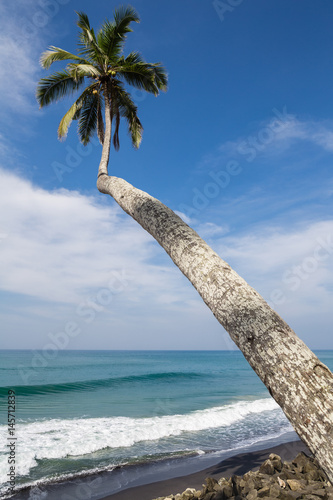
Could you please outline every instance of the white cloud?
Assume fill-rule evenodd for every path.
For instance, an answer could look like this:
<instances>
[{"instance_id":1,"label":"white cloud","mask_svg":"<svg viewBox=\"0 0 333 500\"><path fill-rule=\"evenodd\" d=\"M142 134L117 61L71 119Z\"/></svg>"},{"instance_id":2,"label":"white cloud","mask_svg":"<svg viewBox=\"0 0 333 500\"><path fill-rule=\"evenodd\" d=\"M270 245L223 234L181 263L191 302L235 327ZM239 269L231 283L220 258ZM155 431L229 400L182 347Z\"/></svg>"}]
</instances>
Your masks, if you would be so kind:
<instances>
[{"instance_id":1,"label":"white cloud","mask_svg":"<svg viewBox=\"0 0 333 500\"><path fill-rule=\"evenodd\" d=\"M0 218L0 232L7 236L1 240L0 251L2 266L0 272L2 290L22 294L43 300L76 304L107 286L113 271L126 274L129 282L128 299L134 302L138 300L137 294L149 294L161 303L174 304L186 298L182 290L174 291L179 284L176 270L163 264L153 264L154 257L159 254L159 248L153 239L114 205L107 206L100 204L97 198L84 196L76 192L61 190L50 192L34 186L29 182L3 170L0 173L0 197L3 208Z\"/></svg>"}]
</instances>

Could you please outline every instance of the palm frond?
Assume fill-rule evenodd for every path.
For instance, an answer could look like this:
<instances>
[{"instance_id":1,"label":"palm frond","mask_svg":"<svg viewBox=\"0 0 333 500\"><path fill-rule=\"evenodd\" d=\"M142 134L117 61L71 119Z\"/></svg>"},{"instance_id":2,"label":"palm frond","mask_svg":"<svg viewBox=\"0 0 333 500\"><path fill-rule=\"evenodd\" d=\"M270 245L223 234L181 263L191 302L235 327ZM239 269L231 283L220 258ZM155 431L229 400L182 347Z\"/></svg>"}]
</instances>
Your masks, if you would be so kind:
<instances>
[{"instance_id":1,"label":"palm frond","mask_svg":"<svg viewBox=\"0 0 333 500\"><path fill-rule=\"evenodd\" d=\"M86 146L95 132L97 127L97 121L99 101L99 95L92 93L84 100L80 114L78 126L78 130L80 141Z\"/></svg>"},{"instance_id":2,"label":"palm frond","mask_svg":"<svg viewBox=\"0 0 333 500\"><path fill-rule=\"evenodd\" d=\"M81 11L75 11L78 16L77 26L83 30L90 31L92 30L89 19L86 13L85 13Z\"/></svg>"},{"instance_id":3,"label":"palm frond","mask_svg":"<svg viewBox=\"0 0 333 500\"><path fill-rule=\"evenodd\" d=\"M99 99L98 103L97 116L97 135L100 142L103 146L105 135L105 130L103 117L102 110L102 103L103 103L102 99Z\"/></svg>"},{"instance_id":4,"label":"palm frond","mask_svg":"<svg viewBox=\"0 0 333 500\"><path fill-rule=\"evenodd\" d=\"M109 59L110 60L117 58L121 54L126 38L127 33L134 31L130 27L130 23L133 22L139 23L140 21L138 14L133 7L129 6L127 7L121 7L115 10L114 15L114 21L112 22L106 20L103 24L97 36L97 40L98 44Z\"/></svg>"},{"instance_id":5,"label":"palm frond","mask_svg":"<svg viewBox=\"0 0 333 500\"><path fill-rule=\"evenodd\" d=\"M119 59L119 63L120 65L123 64L129 65L141 63L145 62L142 56L139 52L135 51L132 51L131 53L126 56L126 58L123 56L122 55Z\"/></svg>"},{"instance_id":6,"label":"palm frond","mask_svg":"<svg viewBox=\"0 0 333 500\"><path fill-rule=\"evenodd\" d=\"M78 61L82 63L86 63L86 61L80 57L76 55L62 49L54 46L50 46L48 50L42 53L40 59L40 63L43 68L49 69L52 64L57 61L61 61L68 60Z\"/></svg>"},{"instance_id":7,"label":"palm frond","mask_svg":"<svg viewBox=\"0 0 333 500\"><path fill-rule=\"evenodd\" d=\"M163 67L161 63L154 63L156 64L151 64L152 69L154 73L155 83L159 90L166 92L168 88L168 75L165 68Z\"/></svg>"},{"instance_id":8,"label":"palm frond","mask_svg":"<svg viewBox=\"0 0 333 500\"><path fill-rule=\"evenodd\" d=\"M137 107L134 103L129 93L126 91L121 83L117 83L116 86L115 93L120 116L126 120L130 137L131 137L132 143L135 148L139 148L142 138L143 128L141 123L137 115Z\"/></svg>"},{"instance_id":9,"label":"palm frond","mask_svg":"<svg viewBox=\"0 0 333 500\"><path fill-rule=\"evenodd\" d=\"M96 90L97 86L98 85L94 84L86 88L80 96L74 103L67 112L62 119L59 125L58 130L58 138L61 140L65 139L67 135L69 127L72 121L79 118L81 110L86 98L91 95L94 90Z\"/></svg>"},{"instance_id":10,"label":"palm frond","mask_svg":"<svg viewBox=\"0 0 333 500\"><path fill-rule=\"evenodd\" d=\"M119 135L120 119L120 114L118 110L115 115L115 130L113 136L113 144L116 151L118 151L120 147Z\"/></svg>"},{"instance_id":11,"label":"palm frond","mask_svg":"<svg viewBox=\"0 0 333 500\"><path fill-rule=\"evenodd\" d=\"M87 64L75 63L71 63L67 65L67 69L69 72L75 79L83 77L96 77L101 76L101 72L100 69L95 66L91 64L85 63Z\"/></svg>"},{"instance_id":12,"label":"palm frond","mask_svg":"<svg viewBox=\"0 0 333 500\"><path fill-rule=\"evenodd\" d=\"M125 58L121 57L118 61L118 64L114 69L123 76L127 83L135 87L146 91L155 95L158 95L160 90L166 91L167 87L167 74L164 68L160 63L152 64L146 63L142 58L140 54L136 52L132 52Z\"/></svg>"},{"instance_id":13,"label":"palm frond","mask_svg":"<svg viewBox=\"0 0 333 500\"><path fill-rule=\"evenodd\" d=\"M127 6L121 6L114 11L114 17L117 28L118 34L127 33L133 30L128 26L132 22L140 23L140 18L134 7L129 5Z\"/></svg>"},{"instance_id":14,"label":"palm frond","mask_svg":"<svg viewBox=\"0 0 333 500\"><path fill-rule=\"evenodd\" d=\"M41 108L48 105L52 102L55 102L62 98L75 92L83 84L84 80L83 78L74 79L66 69L62 71L56 72L49 76L40 80L37 87L36 96L38 102Z\"/></svg>"},{"instance_id":15,"label":"palm frond","mask_svg":"<svg viewBox=\"0 0 333 500\"><path fill-rule=\"evenodd\" d=\"M157 86L155 81L154 74L148 66L144 64L140 63L129 66L125 66L125 65L121 68L117 68L117 72L119 76L121 75L126 82L130 85L138 89L143 90L156 96L159 94L159 90Z\"/></svg>"},{"instance_id":16,"label":"palm frond","mask_svg":"<svg viewBox=\"0 0 333 500\"><path fill-rule=\"evenodd\" d=\"M103 64L105 59L105 55L99 46L97 42L96 37L94 31L90 26L89 18L85 13L81 12L76 12L78 16L77 24L80 29L79 36L79 44L80 50L79 54L84 56L91 61L99 62L99 64Z\"/></svg>"}]
</instances>

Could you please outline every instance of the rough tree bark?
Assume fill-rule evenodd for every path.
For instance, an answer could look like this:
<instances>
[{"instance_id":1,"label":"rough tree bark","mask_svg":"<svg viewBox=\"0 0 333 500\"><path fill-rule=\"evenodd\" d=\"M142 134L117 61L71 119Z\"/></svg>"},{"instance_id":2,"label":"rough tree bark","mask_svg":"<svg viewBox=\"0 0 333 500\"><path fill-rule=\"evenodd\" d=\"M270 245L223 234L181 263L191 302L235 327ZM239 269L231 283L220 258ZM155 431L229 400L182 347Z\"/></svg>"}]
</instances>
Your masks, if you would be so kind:
<instances>
[{"instance_id":1,"label":"rough tree bark","mask_svg":"<svg viewBox=\"0 0 333 500\"><path fill-rule=\"evenodd\" d=\"M106 98L106 132L98 175L97 186L101 193L109 194L120 206L148 232L153 236L169 255L175 264L190 281L214 315L240 349L251 366L266 386L272 396L280 406L299 436L311 450L333 484L333 374L296 335L293 331L254 289L244 280L203 241L196 232L169 208L156 199L119 178L108 176L107 169L109 159L111 132L111 124L108 101Z\"/></svg>"}]
</instances>

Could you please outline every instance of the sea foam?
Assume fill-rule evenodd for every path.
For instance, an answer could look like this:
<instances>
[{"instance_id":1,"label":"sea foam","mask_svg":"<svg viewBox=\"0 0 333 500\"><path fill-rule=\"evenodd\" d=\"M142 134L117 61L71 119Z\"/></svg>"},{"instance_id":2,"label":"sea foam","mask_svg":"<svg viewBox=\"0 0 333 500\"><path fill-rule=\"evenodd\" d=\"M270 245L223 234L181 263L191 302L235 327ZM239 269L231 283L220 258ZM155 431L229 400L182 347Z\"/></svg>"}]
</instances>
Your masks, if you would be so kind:
<instances>
[{"instance_id":1,"label":"sea foam","mask_svg":"<svg viewBox=\"0 0 333 500\"><path fill-rule=\"evenodd\" d=\"M18 467L17 471L19 475L27 475L32 468L42 459L78 458L106 448L125 448L144 441L155 441L181 435L183 433L193 433L206 430L227 427L263 412L271 412L280 408L273 399L266 398L252 401L240 401L236 403L192 412L191 413L140 418L120 417L68 419L53 419L24 423L17 423L17 461ZM1 482L5 482L8 467L6 452L6 440L4 439L0 448L1 459L0 466ZM6 432L5 426L0 426L0 435L4 436Z\"/></svg>"}]
</instances>

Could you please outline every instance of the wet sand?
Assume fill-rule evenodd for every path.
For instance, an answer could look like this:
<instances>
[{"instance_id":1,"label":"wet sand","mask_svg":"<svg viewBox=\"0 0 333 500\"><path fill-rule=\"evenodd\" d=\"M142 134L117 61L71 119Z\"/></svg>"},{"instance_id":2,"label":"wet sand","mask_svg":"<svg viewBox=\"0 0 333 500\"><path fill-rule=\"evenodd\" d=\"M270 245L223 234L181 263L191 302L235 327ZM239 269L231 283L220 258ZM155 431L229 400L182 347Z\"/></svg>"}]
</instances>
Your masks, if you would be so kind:
<instances>
[{"instance_id":1,"label":"wet sand","mask_svg":"<svg viewBox=\"0 0 333 500\"><path fill-rule=\"evenodd\" d=\"M231 457L201 471L188 475L160 481L156 477L156 483L155 481L145 485L126 489L117 493L104 497L100 500L150 500L162 496L166 496L170 494L182 493L187 488L192 488L201 489L206 477L213 477L216 479L223 477L229 477L235 474L242 475L251 470L258 469L261 464L268 458L270 453L275 453L281 456L282 460L292 460L298 453L302 451L308 455L312 455L306 446L300 441L295 441L286 443L263 450L246 453L242 453Z\"/></svg>"}]
</instances>

